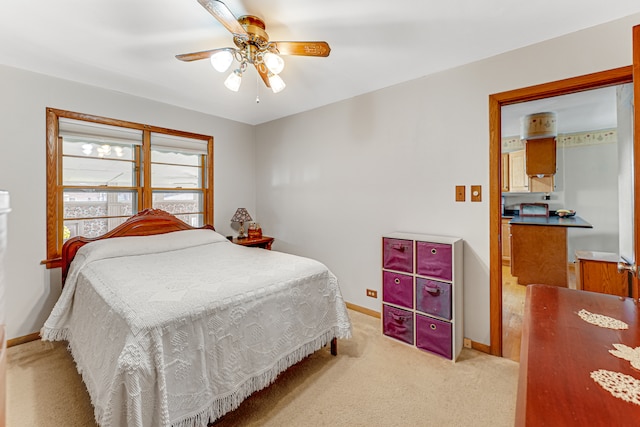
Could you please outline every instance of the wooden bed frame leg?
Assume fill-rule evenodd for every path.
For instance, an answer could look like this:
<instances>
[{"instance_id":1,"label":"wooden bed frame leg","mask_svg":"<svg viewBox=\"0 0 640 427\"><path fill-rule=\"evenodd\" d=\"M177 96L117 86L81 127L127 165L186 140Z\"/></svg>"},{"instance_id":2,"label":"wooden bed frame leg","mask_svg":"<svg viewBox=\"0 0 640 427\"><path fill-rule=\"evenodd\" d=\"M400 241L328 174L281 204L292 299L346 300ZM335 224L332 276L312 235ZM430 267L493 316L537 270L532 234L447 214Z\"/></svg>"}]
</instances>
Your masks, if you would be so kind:
<instances>
[{"instance_id":1,"label":"wooden bed frame leg","mask_svg":"<svg viewBox=\"0 0 640 427\"><path fill-rule=\"evenodd\" d=\"M334 356L338 355L337 354L337 339L335 336L331 341L331 354Z\"/></svg>"}]
</instances>

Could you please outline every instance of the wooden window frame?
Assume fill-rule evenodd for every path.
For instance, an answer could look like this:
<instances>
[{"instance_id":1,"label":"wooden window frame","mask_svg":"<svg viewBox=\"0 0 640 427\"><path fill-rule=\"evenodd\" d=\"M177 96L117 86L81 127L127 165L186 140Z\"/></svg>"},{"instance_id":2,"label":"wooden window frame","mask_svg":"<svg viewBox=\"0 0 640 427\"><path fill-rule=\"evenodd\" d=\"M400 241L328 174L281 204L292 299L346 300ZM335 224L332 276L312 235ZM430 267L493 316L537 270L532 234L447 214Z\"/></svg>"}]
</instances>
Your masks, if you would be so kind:
<instances>
[{"instance_id":1,"label":"wooden window frame","mask_svg":"<svg viewBox=\"0 0 640 427\"><path fill-rule=\"evenodd\" d=\"M62 176L62 152L59 142L59 118L65 118L138 130L142 131L143 138L141 147L142 159L142 173L136 183L138 195L137 206L138 211L152 207L153 199L152 195L154 190L151 186L151 133L158 133L175 136L206 141L207 145L207 160L203 168L203 174L204 187L190 190L203 190L203 224L213 225L214 219L214 166L213 137L209 136L120 120L51 108L46 108L46 174L47 178L46 189L46 243L47 257L42 263L48 268L57 268L61 266L61 250L63 242L63 221L61 217L64 210Z\"/></svg>"}]
</instances>

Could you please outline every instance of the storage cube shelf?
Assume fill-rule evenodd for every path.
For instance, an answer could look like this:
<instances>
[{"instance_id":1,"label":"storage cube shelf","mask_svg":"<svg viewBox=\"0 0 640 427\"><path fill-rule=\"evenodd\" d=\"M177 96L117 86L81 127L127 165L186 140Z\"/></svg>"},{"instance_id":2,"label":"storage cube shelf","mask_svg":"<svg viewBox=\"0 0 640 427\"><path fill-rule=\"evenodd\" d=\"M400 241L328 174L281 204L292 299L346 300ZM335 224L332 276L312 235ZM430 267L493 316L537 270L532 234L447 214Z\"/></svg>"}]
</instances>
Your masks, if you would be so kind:
<instances>
[{"instance_id":1,"label":"storage cube shelf","mask_svg":"<svg viewBox=\"0 0 640 427\"><path fill-rule=\"evenodd\" d=\"M463 347L463 240L456 237L397 232L383 235L382 240L382 315L382 328L385 335L421 349L455 361Z\"/></svg>"}]
</instances>

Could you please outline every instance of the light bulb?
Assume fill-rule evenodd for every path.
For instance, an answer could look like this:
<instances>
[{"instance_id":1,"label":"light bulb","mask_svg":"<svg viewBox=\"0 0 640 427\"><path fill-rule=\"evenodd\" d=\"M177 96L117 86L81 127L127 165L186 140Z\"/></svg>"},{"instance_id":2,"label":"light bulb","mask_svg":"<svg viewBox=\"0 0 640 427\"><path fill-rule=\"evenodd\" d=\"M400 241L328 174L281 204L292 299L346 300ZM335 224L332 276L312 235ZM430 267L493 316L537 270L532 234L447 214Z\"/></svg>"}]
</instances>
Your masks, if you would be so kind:
<instances>
[{"instance_id":1,"label":"light bulb","mask_svg":"<svg viewBox=\"0 0 640 427\"><path fill-rule=\"evenodd\" d=\"M215 69L219 72L223 72L227 71L233 60L233 54L228 50L222 50L213 54L210 58L211 63L214 69Z\"/></svg>"},{"instance_id":2,"label":"light bulb","mask_svg":"<svg viewBox=\"0 0 640 427\"><path fill-rule=\"evenodd\" d=\"M263 59L264 63L269 70L274 74L279 74L283 70L284 66L284 60L279 56L270 52L264 53Z\"/></svg>"},{"instance_id":3,"label":"light bulb","mask_svg":"<svg viewBox=\"0 0 640 427\"><path fill-rule=\"evenodd\" d=\"M239 69L236 69L228 76L224 83L225 86L230 90L236 92L238 91L241 84L242 79L242 75Z\"/></svg>"},{"instance_id":4,"label":"light bulb","mask_svg":"<svg viewBox=\"0 0 640 427\"><path fill-rule=\"evenodd\" d=\"M268 80L273 93L277 93L283 90L286 86L286 85L280 76L273 74L269 74Z\"/></svg>"}]
</instances>

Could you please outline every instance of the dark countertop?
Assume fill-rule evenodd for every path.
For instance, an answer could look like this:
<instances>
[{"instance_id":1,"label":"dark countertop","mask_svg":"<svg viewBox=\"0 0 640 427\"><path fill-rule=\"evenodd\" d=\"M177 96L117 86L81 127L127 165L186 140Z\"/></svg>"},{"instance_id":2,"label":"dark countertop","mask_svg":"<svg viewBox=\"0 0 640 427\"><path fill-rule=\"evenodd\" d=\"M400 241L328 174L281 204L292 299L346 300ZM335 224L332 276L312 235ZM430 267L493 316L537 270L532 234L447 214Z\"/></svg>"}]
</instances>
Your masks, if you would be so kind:
<instances>
[{"instance_id":1,"label":"dark countertop","mask_svg":"<svg viewBox=\"0 0 640 427\"><path fill-rule=\"evenodd\" d=\"M568 217L548 216L550 217L538 216L540 217L532 216L514 216L509 223L512 225L528 225L551 226L556 226L580 228L593 228L593 226L578 216Z\"/></svg>"}]
</instances>

